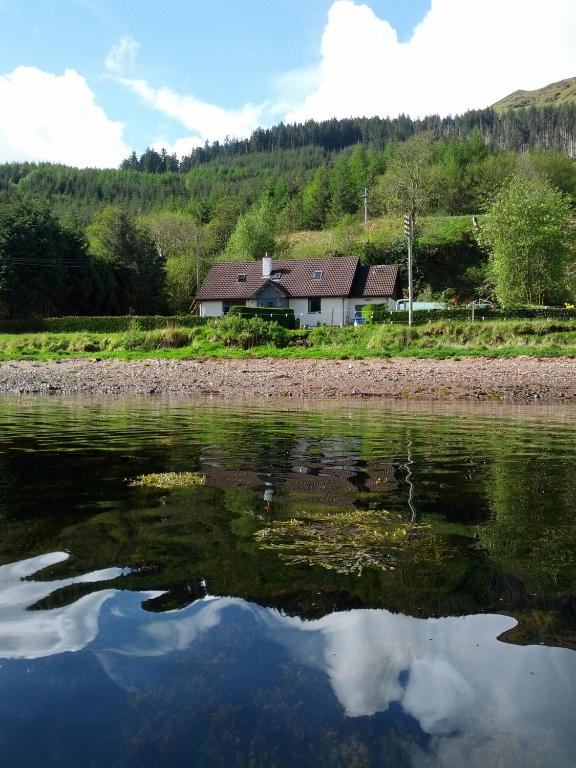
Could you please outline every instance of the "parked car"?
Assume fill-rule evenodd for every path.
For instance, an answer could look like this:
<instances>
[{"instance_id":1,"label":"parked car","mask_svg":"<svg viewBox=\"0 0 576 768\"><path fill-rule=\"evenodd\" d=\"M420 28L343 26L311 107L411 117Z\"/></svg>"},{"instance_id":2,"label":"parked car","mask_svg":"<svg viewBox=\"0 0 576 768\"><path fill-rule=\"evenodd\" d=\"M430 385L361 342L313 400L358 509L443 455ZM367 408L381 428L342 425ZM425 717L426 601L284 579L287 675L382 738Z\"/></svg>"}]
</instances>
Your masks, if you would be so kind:
<instances>
[{"instance_id":1,"label":"parked car","mask_svg":"<svg viewBox=\"0 0 576 768\"><path fill-rule=\"evenodd\" d=\"M496 308L495 304L492 303L486 300L477 300L467 304L467 308L476 310L492 310Z\"/></svg>"},{"instance_id":2,"label":"parked car","mask_svg":"<svg viewBox=\"0 0 576 768\"><path fill-rule=\"evenodd\" d=\"M423 302L413 301L412 307L414 311L421 310L446 309L448 305L444 302L437 302L433 301ZM406 311L409 307L409 299L402 299L396 301L396 311Z\"/></svg>"}]
</instances>

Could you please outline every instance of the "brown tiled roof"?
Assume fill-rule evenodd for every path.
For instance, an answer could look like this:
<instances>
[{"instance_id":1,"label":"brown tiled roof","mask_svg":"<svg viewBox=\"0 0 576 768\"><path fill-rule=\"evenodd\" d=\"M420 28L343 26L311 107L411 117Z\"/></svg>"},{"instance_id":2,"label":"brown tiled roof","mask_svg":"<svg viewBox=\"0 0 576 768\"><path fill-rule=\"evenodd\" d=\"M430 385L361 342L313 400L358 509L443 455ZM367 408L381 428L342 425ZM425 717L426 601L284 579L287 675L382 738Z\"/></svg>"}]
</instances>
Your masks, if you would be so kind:
<instances>
[{"instance_id":1,"label":"brown tiled roof","mask_svg":"<svg viewBox=\"0 0 576 768\"><path fill-rule=\"evenodd\" d=\"M350 295L354 297L366 297L395 296L395 289L400 297L399 274L399 269L397 265L376 265L368 267L358 266L355 278Z\"/></svg>"},{"instance_id":2,"label":"brown tiled roof","mask_svg":"<svg viewBox=\"0 0 576 768\"><path fill-rule=\"evenodd\" d=\"M334 257L336 258L296 260L273 260L271 273L280 272L280 279L270 281L282 287L290 297L349 296L359 260L351 257ZM198 300L249 299L260 290L266 280L262 275L262 261L257 261L246 262L220 263L213 266L207 276L198 294ZM322 271L321 279L315 279L311 276L317 271ZM246 275L246 279L243 283L238 281L238 275Z\"/></svg>"},{"instance_id":3,"label":"brown tiled roof","mask_svg":"<svg viewBox=\"0 0 576 768\"><path fill-rule=\"evenodd\" d=\"M352 257L335 257L333 258L297 260L273 260L271 273L281 273L278 279L270 280L262 277L262 261L217 263L212 267L199 291L198 300L247 299L253 298L268 281L282 288L287 295L294 298L347 296L358 297L379 297L384 296L401 297L398 265L379 265L367 267L360 266L357 259ZM322 272L321 279L313 279L313 272ZM244 281L238 281L238 275L246 276Z\"/></svg>"}]
</instances>

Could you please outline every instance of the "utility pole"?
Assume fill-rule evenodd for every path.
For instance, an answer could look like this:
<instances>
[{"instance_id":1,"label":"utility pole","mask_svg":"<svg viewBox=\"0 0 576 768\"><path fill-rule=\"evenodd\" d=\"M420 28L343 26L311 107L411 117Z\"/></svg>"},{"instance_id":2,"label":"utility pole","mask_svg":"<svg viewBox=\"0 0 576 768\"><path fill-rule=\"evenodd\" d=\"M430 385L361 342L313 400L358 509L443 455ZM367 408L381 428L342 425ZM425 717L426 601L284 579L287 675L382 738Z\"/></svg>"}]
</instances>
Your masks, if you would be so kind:
<instances>
[{"instance_id":1,"label":"utility pole","mask_svg":"<svg viewBox=\"0 0 576 768\"><path fill-rule=\"evenodd\" d=\"M364 187L364 191L362 195L359 196L363 199L364 205L364 223L365 225L368 221L368 194L367 187Z\"/></svg>"},{"instance_id":2,"label":"utility pole","mask_svg":"<svg viewBox=\"0 0 576 768\"><path fill-rule=\"evenodd\" d=\"M413 243L414 221L414 215L411 213L405 215L404 220L404 230L407 241L408 261L408 323L412 327L413 319Z\"/></svg>"},{"instance_id":3,"label":"utility pole","mask_svg":"<svg viewBox=\"0 0 576 768\"><path fill-rule=\"evenodd\" d=\"M200 244L198 228L196 228L195 237L196 266L196 294L197 296L200 288Z\"/></svg>"}]
</instances>

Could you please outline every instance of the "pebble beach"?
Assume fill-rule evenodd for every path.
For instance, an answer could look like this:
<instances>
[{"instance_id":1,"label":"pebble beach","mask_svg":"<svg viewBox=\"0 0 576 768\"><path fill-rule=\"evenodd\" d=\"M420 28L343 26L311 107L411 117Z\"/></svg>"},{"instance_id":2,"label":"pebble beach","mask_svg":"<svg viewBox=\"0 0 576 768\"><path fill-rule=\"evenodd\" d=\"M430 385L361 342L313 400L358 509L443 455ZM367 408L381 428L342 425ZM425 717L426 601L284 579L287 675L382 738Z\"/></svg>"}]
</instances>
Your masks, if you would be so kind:
<instances>
[{"instance_id":1,"label":"pebble beach","mask_svg":"<svg viewBox=\"0 0 576 768\"><path fill-rule=\"evenodd\" d=\"M53 362L14 361L0 364L0 394L147 395L229 398L379 398L453 401L458 400L499 401L522 403L537 401L550 402L576 402L576 358L517 358L471 358L440 360L405 358L350 360L270 359L201 359L185 360L151 359L133 361L76 359Z\"/></svg>"}]
</instances>

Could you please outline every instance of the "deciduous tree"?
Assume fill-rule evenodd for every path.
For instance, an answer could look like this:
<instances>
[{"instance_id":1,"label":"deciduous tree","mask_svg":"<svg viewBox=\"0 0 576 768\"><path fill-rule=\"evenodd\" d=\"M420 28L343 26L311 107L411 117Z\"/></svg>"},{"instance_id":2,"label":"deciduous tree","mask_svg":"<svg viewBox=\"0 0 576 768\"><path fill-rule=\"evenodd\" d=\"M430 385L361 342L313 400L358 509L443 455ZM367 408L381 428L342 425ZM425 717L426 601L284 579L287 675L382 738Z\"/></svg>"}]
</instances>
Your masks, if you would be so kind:
<instances>
[{"instance_id":1,"label":"deciduous tree","mask_svg":"<svg viewBox=\"0 0 576 768\"><path fill-rule=\"evenodd\" d=\"M551 303L560 299L566 288L566 271L573 254L576 235L569 198L554 188L544 179L536 177L515 176L496 196L486 216L482 219L478 239L488 250L490 255L489 268L495 283L496 298L504 306Z\"/></svg>"},{"instance_id":2,"label":"deciduous tree","mask_svg":"<svg viewBox=\"0 0 576 768\"><path fill-rule=\"evenodd\" d=\"M433 204L438 178L433 165L434 141L430 133L420 133L397 146L389 158L386 173L380 178L375 195L381 199L385 209L411 215L415 218L431 208Z\"/></svg>"},{"instance_id":3,"label":"deciduous tree","mask_svg":"<svg viewBox=\"0 0 576 768\"><path fill-rule=\"evenodd\" d=\"M271 200L265 197L244 214L239 217L226 249L226 255L229 260L241 261L260 258L267 252L271 254L275 252L278 244L276 237L277 228L276 223L276 215Z\"/></svg>"}]
</instances>

